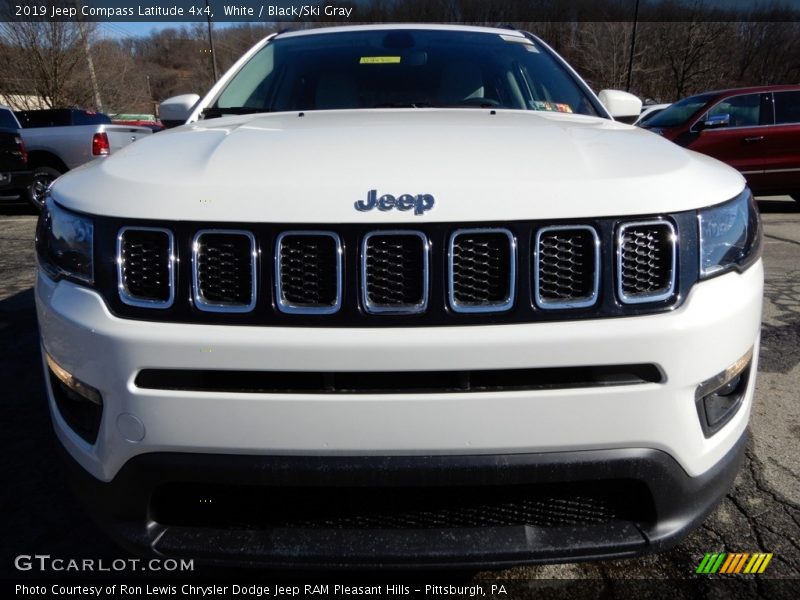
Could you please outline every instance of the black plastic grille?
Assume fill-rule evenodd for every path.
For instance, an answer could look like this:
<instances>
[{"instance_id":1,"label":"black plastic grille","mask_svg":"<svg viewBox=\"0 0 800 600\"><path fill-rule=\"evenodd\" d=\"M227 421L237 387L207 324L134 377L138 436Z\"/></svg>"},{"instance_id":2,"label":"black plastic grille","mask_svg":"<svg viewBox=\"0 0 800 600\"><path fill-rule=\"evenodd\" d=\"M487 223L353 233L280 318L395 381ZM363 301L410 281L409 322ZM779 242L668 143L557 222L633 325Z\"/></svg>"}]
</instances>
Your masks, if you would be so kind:
<instances>
[{"instance_id":1,"label":"black plastic grille","mask_svg":"<svg viewBox=\"0 0 800 600\"><path fill-rule=\"evenodd\" d=\"M253 267L255 258L252 238L245 233L203 232L196 238L196 280L197 292L201 306L205 304L223 307L245 307L254 302L254 290Z\"/></svg>"},{"instance_id":2,"label":"black plastic grille","mask_svg":"<svg viewBox=\"0 0 800 600\"><path fill-rule=\"evenodd\" d=\"M673 286L674 256L674 233L670 223L652 223L626 225L621 232L619 244L620 260L619 282L622 299L631 301L646 300L670 294Z\"/></svg>"},{"instance_id":3,"label":"black plastic grille","mask_svg":"<svg viewBox=\"0 0 800 600\"><path fill-rule=\"evenodd\" d=\"M426 300L427 266L427 242L423 237L413 234L375 234L366 239L364 250L364 280L366 304L369 309L408 309L415 310L423 307Z\"/></svg>"},{"instance_id":4,"label":"black plastic grille","mask_svg":"<svg viewBox=\"0 0 800 600\"><path fill-rule=\"evenodd\" d=\"M324 495L316 488L252 487L215 486L195 484L167 484L156 491L152 507L155 520L166 525L260 528L363 529L440 529L513 526L564 527L597 525L616 520L644 522L652 519L652 500L645 486L635 481L608 481L551 485L467 486L411 488L326 488Z\"/></svg>"},{"instance_id":5,"label":"black plastic grille","mask_svg":"<svg viewBox=\"0 0 800 600\"><path fill-rule=\"evenodd\" d=\"M287 234L280 239L278 246L279 303L285 307L308 308L323 308L336 306L338 300L339 254L339 244L335 237L325 234Z\"/></svg>"},{"instance_id":6,"label":"black plastic grille","mask_svg":"<svg viewBox=\"0 0 800 600\"><path fill-rule=\"evenodd\" d=\"M596 285L597 280L596 265L598 246L594 231L586 228L567 228L544 230L538 237L537 256L538 278L537 299L540 303L553 305L592 301L597 292Z\"/></svg>"},{"instance_id":7,"label":"black plastic grille","mask_svg":"<svg viewBox=\"0 0 800 600\"><path fill-rule=\"evenodd\" d=\"M171 274L170 269L171 237L166 231L135 229L127 229L120 234L119 251L120 264L119 271L121 290L125 299L131 301L141 301L159 303L168 303L171 298Z\"/></svg>"},{"instance_id":8,"label":"black plastic grille","mask_svg":"<svg viewBox=\"0 0 800 600\"><path fill-rule=\"evenodd\" d=\"M511 298L513 261L512 242L508 234L504 230L492 231L477 230L457 233L453 236L451 248L452 269L451 276L452 298L455 307L471 308L490 307L501 307L507 304Z\"/></svg>"}]
</instances>

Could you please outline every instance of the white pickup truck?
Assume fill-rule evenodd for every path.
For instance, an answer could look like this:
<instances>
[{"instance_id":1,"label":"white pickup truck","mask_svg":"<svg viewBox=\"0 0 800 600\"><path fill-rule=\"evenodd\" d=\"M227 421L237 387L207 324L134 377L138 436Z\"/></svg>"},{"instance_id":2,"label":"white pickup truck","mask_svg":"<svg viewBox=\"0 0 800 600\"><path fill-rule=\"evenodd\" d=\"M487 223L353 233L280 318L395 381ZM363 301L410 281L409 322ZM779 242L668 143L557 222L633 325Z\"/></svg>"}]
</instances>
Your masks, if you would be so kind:
<instances>
[{"instance_id":1,"label":"white pickup truck","mask_svg":"<svg viewBox=\"0 0 800 600\"><path fill-rule=\"evenodd\" d=\"M29 192L30 201L36 208L40 208L47 188L58 176L89 161L108 156L140 138L152 134L150 128L124 125L113 125L108 115L77 109L48 109L40 110L17 111L16 115L22 127L21 134L29 155L29 167L34 172Z\"/></svg>"},{"instance_id":2,"label":"white pickup truck","mask_svg":"<svg viewBox=\"0 0 800 600\"><path fill-rule=\"evenodd\" d=\"M276 566L458 565L498 567L515 563L624 557L668 547L698 526L731 486L743 457L757 369L763 282L760 217L742 176L728 166L612 118L637 116L641 103L624 92L593 92L543 40L523 31L462 26L377 25L296 31L271 36L255 46L204 96L173 99L171 119L189 121L55 181L39 221L36 298L50 410L69 476L89 510L128 548L161 556Z\"/></svg>"}]
</instances>

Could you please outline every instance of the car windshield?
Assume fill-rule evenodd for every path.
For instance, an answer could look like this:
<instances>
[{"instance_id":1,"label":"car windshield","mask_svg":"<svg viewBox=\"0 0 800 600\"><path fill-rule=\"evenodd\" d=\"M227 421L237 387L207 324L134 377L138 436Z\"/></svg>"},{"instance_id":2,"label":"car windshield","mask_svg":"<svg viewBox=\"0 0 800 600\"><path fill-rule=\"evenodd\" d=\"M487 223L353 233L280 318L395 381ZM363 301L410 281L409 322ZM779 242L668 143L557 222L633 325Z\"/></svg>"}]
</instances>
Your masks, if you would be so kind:
<instances>
[{"instance_id":1,"label":"car windshield","mask_svg":"<svg viewBox=\"0 0 800 600\"><path fill-rule=\"evenodd\" d=\"M9 129L19 129L19 125L15 118L10 110L4 108L0 108L0 128Z\"/></svg>"},{"instance_id":2,"label":"car windshield","mask_svg":"<svg viewBox=\"0 0 800 600\"><path fill-rule=\"evenodd\" d=\"M463 31L396 29L311 34L278 38L257 52L238 72L204 113L205 118L253 112L293 111L405 107L494 107L598 115L600 110L578 80L544 48L534 41L511 31L507 34Z\"/></svg>"},{"instance_id":3,"label":"car windshield","mask_svg":"<svg viewBox=\"0 0 800 600\"><path fill-rule=\"evenodd\" d=\"M688 97L673 104L656 115L652 118L646 121L646 128L667 128L679 126L684 124L699 110L706 105L708 101L715 97L715 93L707 93Z\"/></svg>"}]
</instances>

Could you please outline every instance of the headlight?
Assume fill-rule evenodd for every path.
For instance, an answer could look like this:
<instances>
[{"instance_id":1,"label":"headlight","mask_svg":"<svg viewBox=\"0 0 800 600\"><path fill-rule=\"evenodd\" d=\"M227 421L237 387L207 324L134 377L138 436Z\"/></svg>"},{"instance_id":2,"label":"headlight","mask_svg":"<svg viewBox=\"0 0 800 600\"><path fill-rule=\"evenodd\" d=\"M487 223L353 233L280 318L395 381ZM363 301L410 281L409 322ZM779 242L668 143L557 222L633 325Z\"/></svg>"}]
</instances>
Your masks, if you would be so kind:
<instances>
[{"instance_id":1,"label":"headlight","mask_svg":"<svg viewBox=\"0 0 800 600\"><path fill-rule=\"evenodd\" d=\"M760 254L761 242L761 226L758 211L750 191L747 187L739 196L728 202L698 211L700 250L700 278L706 278L735 268L742 270L756 260Z\"/></svg>"},{"instance_id":2,"label":"headlight","mask_svg":"<svg viewBox=\"0 0 800 600\"><path fill-rule=\"evenodd\" d=\"M57 279L64 277L72 278L89 283L93 283L93 222L87 217L70 212L54 202L52 198L48 198L41 212L37 226L36 245L40 267L51 277Z\"/></svg>"}]
</instances>

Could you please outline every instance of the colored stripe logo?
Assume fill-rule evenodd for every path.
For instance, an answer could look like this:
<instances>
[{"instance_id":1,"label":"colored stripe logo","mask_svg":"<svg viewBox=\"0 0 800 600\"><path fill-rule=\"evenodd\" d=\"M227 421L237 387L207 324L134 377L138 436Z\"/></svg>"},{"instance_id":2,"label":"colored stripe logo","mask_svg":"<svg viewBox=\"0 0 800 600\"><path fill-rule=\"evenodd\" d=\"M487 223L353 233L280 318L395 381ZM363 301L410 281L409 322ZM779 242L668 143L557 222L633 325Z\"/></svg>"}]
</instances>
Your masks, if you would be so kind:
<instances>
[{"instance_id":1,"label":"colored stripe logo","mask_svg":"<svg viewBox=\"0 0 800 600\"><path fill-rule=\"evenodd\" d=\"M759 574L764 573L773 556L773 553L706 553L696 570L696 574L714 574L718 573L723 574Z\"/></svg>"}]
</instances>

